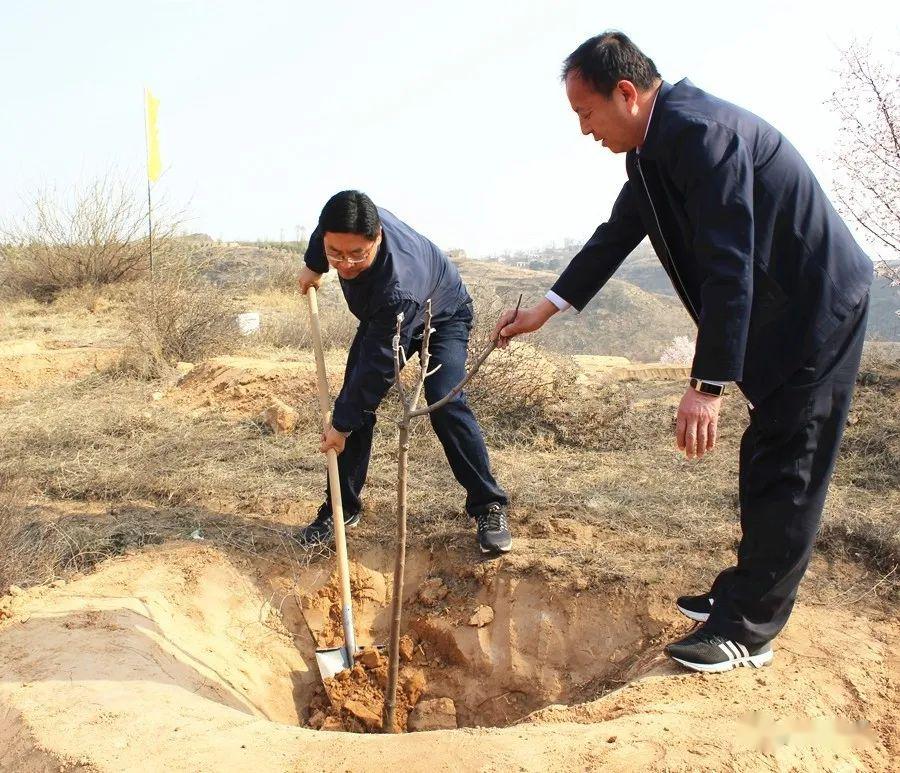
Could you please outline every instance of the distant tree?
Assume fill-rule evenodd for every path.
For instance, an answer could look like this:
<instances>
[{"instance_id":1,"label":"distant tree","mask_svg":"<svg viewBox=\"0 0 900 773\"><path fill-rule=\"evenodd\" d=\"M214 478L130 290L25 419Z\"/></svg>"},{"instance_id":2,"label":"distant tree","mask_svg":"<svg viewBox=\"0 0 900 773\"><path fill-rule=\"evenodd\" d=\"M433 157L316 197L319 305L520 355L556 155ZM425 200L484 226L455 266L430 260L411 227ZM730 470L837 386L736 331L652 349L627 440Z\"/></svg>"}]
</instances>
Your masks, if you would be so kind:
<instances>
[{"instance_id":1,"label":"distant tree","mask_svg":"<svg viewBox=\"0 0 900 773\"><path fill-rule=\"evenodd\" d=\"M839 118L840 127L837 147L832 157L835 170L834 185L838 207L845 216L856 223L867 233L882 255L892 260L879 260L876 270L891 281L892 286L900 286L900 228L900 61L896 55L879 59L873 56L868 45L854 41L842 52L839 85L827 103Z\"/></svg>"},{"instance_id":2,"label":"distant tree","mask_svg":"<svg viewBox=\"0 0 900 773\"><path fill-rule=\"evenodd\" d=\"M695 351L695 341L686 336L676 336L663 351L660 357L660 362L668 364L689 365L692 363Z\"/></svg>"}]
</instances>

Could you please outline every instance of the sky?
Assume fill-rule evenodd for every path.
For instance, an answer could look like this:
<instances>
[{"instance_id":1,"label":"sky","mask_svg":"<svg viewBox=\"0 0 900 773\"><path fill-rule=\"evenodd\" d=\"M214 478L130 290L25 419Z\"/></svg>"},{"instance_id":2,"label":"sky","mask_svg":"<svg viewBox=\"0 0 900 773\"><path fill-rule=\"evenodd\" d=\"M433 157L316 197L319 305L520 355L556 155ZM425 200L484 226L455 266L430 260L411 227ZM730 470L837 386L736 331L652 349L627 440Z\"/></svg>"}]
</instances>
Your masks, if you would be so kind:
<instances>
[{"instance_id":1,"label":"sky","mask_svg":"<svg viewBox=\"0 0 900 773\"><path fill-rule=\"evenodd\" d=\"M143 90L148 85L160 101L159 127L164 170L153 196L190 213L188 230L227 240L295 238L299 226L311 230L327 197L344 188L359 188L445 249L460 247L475 256L586 239L605 218L624 180L624 160L581 135L558 78L561 61L583 40L606 29L622 29L650 56L669 83L688 76L696 85L767 118L799 148L827 189L830 181L827 156L836 136L836 123L823 103L836 85L840 48L853 38L871 39L874 51L900 50L900 3L859 0L852 2L623 2L455 0L451 2L315 2L151 0L0 1L0 221L21 216L29 193L43 186L65 191L115 170L140 189L145 173Z\"/></svg>"}]
</instances>

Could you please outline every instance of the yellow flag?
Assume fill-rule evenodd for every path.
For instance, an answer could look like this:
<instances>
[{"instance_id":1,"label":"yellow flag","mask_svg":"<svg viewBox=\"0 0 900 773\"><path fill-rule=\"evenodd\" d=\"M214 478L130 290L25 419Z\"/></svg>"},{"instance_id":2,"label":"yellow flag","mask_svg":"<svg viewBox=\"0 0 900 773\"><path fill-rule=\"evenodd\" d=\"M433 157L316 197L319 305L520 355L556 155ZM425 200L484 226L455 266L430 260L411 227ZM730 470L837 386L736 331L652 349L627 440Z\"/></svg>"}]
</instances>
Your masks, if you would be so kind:
<instances>
[{"instance_id":1,"label":"yellow flag","mask_svg":"<svg viewBox=\"0 0 900 773\"><path fill-rule=\"evenodd\" d=\"M158 127L157 121L158 117L159 100L154 97L149 89L145 89L145 111L147 154L147 174L150 182L157 182L162 170L162 165L159 146Z\"/></svg>"}]
</instances>

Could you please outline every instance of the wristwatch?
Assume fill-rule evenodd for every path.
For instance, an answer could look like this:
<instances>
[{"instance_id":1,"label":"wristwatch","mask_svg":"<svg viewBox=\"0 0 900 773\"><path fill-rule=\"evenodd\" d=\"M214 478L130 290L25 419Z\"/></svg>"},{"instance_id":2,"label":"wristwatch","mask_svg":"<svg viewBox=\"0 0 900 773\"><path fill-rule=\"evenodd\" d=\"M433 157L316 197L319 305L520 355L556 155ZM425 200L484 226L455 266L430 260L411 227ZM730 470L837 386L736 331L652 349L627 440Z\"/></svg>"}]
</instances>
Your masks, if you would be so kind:
<instances>
[{"instance_id":1,"label":"wristwatch","mask_svg":"<svg viewBox=\"0 0 900 773\"><path fill-rule=\"evenodd\" d=\"M720 397L726 394L726 388L724 384L716 384L694 378L690 378L690 387L696 391L701 393Z\"/></svg>"}]
</instances>

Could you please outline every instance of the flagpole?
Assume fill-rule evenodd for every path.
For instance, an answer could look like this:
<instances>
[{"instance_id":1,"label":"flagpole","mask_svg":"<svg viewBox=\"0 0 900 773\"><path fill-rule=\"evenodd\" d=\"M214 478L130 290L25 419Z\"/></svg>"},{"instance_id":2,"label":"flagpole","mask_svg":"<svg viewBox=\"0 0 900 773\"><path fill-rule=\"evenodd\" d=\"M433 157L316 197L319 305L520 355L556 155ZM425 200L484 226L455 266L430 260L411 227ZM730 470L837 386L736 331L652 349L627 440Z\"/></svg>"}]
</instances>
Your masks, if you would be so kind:
<instances>
[{"instance_id":1,"label":"flagpole","mask_svg":"<svg viewBox=\"0 0 900 773\"><path fill-rule=\"evenodd\" d=\"M152 229L152 210L151 185L149 163L150 155L149 118L147 111L148 105L148 90L145 86L144 100L145 130L145 142L147 165L146 171L147 175L148 226L149 263L150 281L151 306L155 307L155 278L153 252Z\"/></svg>"},{"instance_id":2,"label":"flagpole","mask_svg":"<svg viewBox=\"0 0 900 773\"><path fill-rule=\"evenodd\" d=\"M150 272L151 284L153 283L154 277L153 243L152 236L152 213L151 190L151 184L148 178L147 187L148 213L148 230L149 252Z\"/></svg>"}]
</instances>

